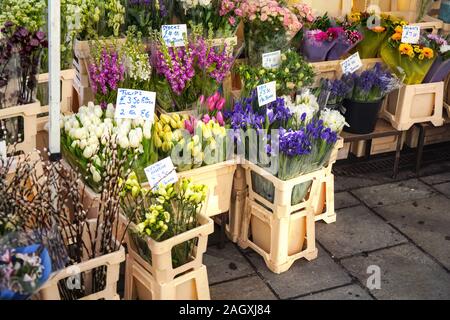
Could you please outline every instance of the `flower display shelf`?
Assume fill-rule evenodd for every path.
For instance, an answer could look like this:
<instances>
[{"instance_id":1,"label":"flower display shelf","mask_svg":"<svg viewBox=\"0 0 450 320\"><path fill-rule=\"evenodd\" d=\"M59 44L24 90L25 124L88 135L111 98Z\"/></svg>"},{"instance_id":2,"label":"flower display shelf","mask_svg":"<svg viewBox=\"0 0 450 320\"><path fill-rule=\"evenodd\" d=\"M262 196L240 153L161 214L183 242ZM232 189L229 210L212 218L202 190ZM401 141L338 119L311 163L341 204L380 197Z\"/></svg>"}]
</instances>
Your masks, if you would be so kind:
<instances>
[{"instance_id":1,"label":"flower display shelf","mask_svg":"<svg viewBox=\"0 0 450 320\"><path fill-rule=\"evenodd\" d=\"M75 75L75 69L70 69L68 70L62 70L60 76L61 74L61 96L60 109L61 113L67 113L72 111L72 106L73 96L72 98L73 90L73 82ZM46 114L42 116L38 116L37 131L41 131L44 130L45 125L48 121L49 106L44 104L41 108L40 114ZM38 78L38 83L46 88L48 87L49 76L48 72L44 74L40 74ZM45 87L44 84L48 84Z\"/></svg>"},{"instance_id":2,"label":"flower display shelf","mask_svg":"<svg viewBox=\"0 0 450 320\"><path fill-rule=\"evenodd\" d=\"M27 154L33 151L36 147L37 125L37 117L40 112L41 108L40 102L36 100L36 102L24 105L15 106L7 108L0 109L0 120L4 120L18 118L23 118L23 132L20 132L21 136L21 142L15 145L15 152L21 152Z\"/></svg>"},{"instance_id":3,"label":"flower display shelf","mask_svg":"<svg viewBox=\"0 0 450 320\"><path fill-rule=\"evenodd\" d=\"M119 250L108 254L91 259L86 258L86 260L82 262L53 273L37 294L38 299L45 300L61 300L61 296L59 290L59 284L64 281L69 282L69 278L79 275L83 277L86 289L87 295L78 300L119 300L120 298L117 292L117 283L119 279L120 269L120 265L125 259L125 249L121 246ZM94 292L90 286L92 277L94 270L101 268L106 268L106 279L104 288L98 292ZM95 230L96 220L89 220L89 226L92 234ZM82 235L89 244L89 234L86 229ZM76 242L76 239L64 239L69 243ZM87 252L84 252L87 258Z\"/></svg>"},{"instance_id":4,"label":"flower display shelf","mask_svg":"<svg viewBox=\"0 0 450 320\"><path fill-rule=\"evenodd\" d=\"M381 116L388 121L396 130L403 131L409 130L415 123L431 122L436 127L443 125L443 106L444 82L439 82L435 83L411 85L406 85L399 89L391 93L388 97L388 103L384 105L381 111Z\"/></svg>"},{"instance_id":5,"label":"flower display shelf","mask_svg":"<svg viewBox=\"0 0 450 320\"><path fill-rule=\"evenodd\" d=\"M321 14L328 13L328 15L334 17L338 17L343 16L351 12L352 8L352 0L330 0L326 1L320 0L306 0L296 1L290 0L289 3L296 3L300 2L309 5L316 13Z\"/></svg>"},{"instance_id":6,"label":"flower display shelf","mask_svg":"<svg viewBox=\"0 0 450 320\"><path fill-rule=\"evenodd\" d=\"M450 141L450 119L446 118L443 127L428 127L425 131L424 145L429 145L441 143ZM419 139L419 128L414 127L409 130L406 137L406 144L411 148L417 148Z\"/></svg>"},{"instance_id":7,"label":"flower display shelf","mask_svg":"<svg viewBox=\"0 0 450 320\"><path fill-rule=\"evenodd\" d=\"M296 260L304 258L311 260L317 258L318 251L315 242L315 217L313 205L314 197L310 196L317 193L321 182L325 180L326 169L322 169L312 173L287 181L283 181L270 174L262 168L249 162L244 162L243 167L246 171L246 178L249 187L246 208L242 221L241 239L237 242L242 249L250 248L263 257L269 269L273 272L278 274L287 271ZM272 183L275 189L274 202L269 201L255 192L251 182L252 172L263 177ZM296 205L291 205L291 197L294 187L301 184L312 182L309 194L302 202Z\"/></svg>"},{"instance_id":8,"label":"flower display shelf","mask_svg":"<svg viewBox=\"0 0 450 320\"><path fill-rule=\"evenodd\" d=\"M203 255L207 249L208 236L214 232L214 224L211 219L200 214L198 216L199 226L193 229L161 242L155 241L149 237L145 240L133 235L137 227L131 222L127 242L129 251L126 266L125 292L124 296L125 300L135 299L144 300L150 299L154 300L171 299L206 300L210 298L206 268L203 264ZM197 239L194 255L190 261L175 268L173 265L173 256L172 249L176 246L181 244ZM151 258L146 260L139 253L141 246L145 246L147 253ZM135 241L142 241L140 247Z\"/></svg>"}]
</instances>

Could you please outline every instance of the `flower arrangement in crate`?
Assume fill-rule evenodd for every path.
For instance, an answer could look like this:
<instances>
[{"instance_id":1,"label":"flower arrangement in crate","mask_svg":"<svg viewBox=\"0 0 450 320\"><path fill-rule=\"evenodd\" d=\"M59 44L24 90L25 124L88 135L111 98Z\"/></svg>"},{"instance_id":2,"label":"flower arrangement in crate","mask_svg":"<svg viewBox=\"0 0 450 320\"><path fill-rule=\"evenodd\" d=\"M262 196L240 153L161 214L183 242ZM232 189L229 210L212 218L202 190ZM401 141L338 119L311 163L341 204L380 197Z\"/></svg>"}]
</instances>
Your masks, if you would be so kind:
<instances>
[{"instance_id":1,"label":"flower arrangement in crate","mask_svg":"<svg viewBox=\"0 0 450 320\"><path fill-rule=\"evenodd\" d=\"M155 241L160 242L170 239L199 226L197 218L205 204L207 197L207 186L199 184L194 184L188 179L181 179L174 184L165 185L161 184L152 189L148 189L141 187L136 175L131 174L127 180L122 182L121 203L124 214L128 221L129 226L129 234L133 242L136 246L140 255L145 261L152 263L150 248L148 247L147 242L149 238ZM185 264L193 257L197 239L190 239L188 241L178 244L172 248L172 263L174 268Z\"/></svg>"},{"instance_id":2,"label":"flower arrangement in crate","mask_svg":"<svg viewBox=\"0 0 450 320\"><path fill-rule=\"evenodd\" d=\"M121 158L127 159L128 163L132 163L134 168L140 177L144 176L143 169L157 160L152 137L152 125L150 121L140 118L132 120L128 119L114 119L115 109L110 103L104 111L101 106L91 103L80 108L78 113L63 117L61 125L61 145L64 156L72 166L81 172L84 182L96 192L101 192L101 188L104 182L105 166L105 160L109 156L105 153L108 144L111 139L117 143L117 152Z\"/></svg>"},{"instance_id":3,"label":"flower arrangement in crate","mask_svg":"<svg viewBox=\"0 0 450 320\"><path fill-rule=\"evenodd\" d=\"M126 10L125 23L127 27L133 26L146 37L150 35L150 30L160 30L162 25L170 24L172 18L172 14L174 2L170 0L126 0Z\"/></svg>"},{"instance_id":4,"label":"flower arrangement in crate","mask_svg":"<svg viewBox=\"0 0 450 320\"><path fill-rule=\"evenodd\" d=\"M279 97L276 101L262 107L258 106L255 94L236 103L232 111L227 114L227 119L234 130L239 144L244 144L245 156L251 162L266 169L267 173L276 176L281 180L286 181L320 169L327 163L333 148L345 124L343 116L337 111L326 109L320 111L316 97L307 90L292 100L291 96ZM269 201L273 202L275 193L274 185L262 176L252 172L254 191ZM310 183L304 183L294 188L291 201L293 206L299 203L305 198L311 185ZM249 148L241 135L246 132L253 132L255 141L249 141Z\"/></svg>"},{"instance_id":5,"label":"flower arrangement in crate","mask_svg":"<svg viewBox=\"0 0 450 320\"><path fill-rule=\"evenodd\" d=\"M305 61L302 56L293 50L288 50L281 53L281 63L278 68L268 69L261 67L255 67L250 65L244 64L239 65L236 70L242 80L243 86L241 96L246 97L250 95L253 89L259 85L273 81L277 81L277 92L281 95L289 95L304 87L310 86L314 80L314 71L310 64Z\"/></svg>"},{"instance_id":6,"label":"flower arrangement in crate","mask_svg":"<svg viewBox=\"0 0 450 320\"><path fill-rule=\"evenodd\" d=\"M155 123L154 144L158 151L160 159L170 156L180 172L218 163L227 160L227 134L224 121L223 110L225 103L225 99L217 92L208 98L200 97L197 105L198 111L198 115L180 116L178 114L168 115L162 114Z\"/></svg>"},{"instance_id":7,"label":"flower arrangement in crate","mask_svg":"<svg viewBox=\"0 0 450 320\"><path fill-rule=\"evenodd\" d=\"M401 25L397 25L394 30L394 32L386 43L382 46L380 54L384 62L389 66L391 70L404 78L404 84L420 84L424 79L436 59L436 54L432 47L427 46L429 42L427 37L423 35L417 44L402 43L402 35L403 29Z\"/></svg>"},{"instance_id":8,"label":"flower arrangement in crate","mask_svg":"<svg viewBox=\"0 0 450 320\"><path fill-rule=\"evenodd\" d=\"M175 111L182 111L191 109L201 95L208 96L212 95L220 86L231 69L234 61L233 53L227 50L227 45L217 46L213 46L210 38L206 40L204 37L195 35L189 39L185 38L185 45L180 47L168 46L158 33L155 34L157 44L153 54L155 69L154 85L157 92L157 101L160 107L168 112Z\"/></svg>"},{"instance_id":9,"label":"flower arrangement in crate","mask_svg":"<svg viewBox=\"0 0 450 320\"><path fill-rule=\"evenodd\" d=\"M196 1L182 0L176 2L175 7L178 17L182 23L189 23L195 25L202 25L204 30L212 31L215 37L220 38L224 38L234 36L243 15L241 7L242 0L210 0Z\"/></svg>"},{"instance_id":10,"label":"flower arrangement in crate","mask_svg":"<svg viewBox=\"0 0 450 320\"><path fill-rule=\"evenodd\" d=\"M426 76L423 82L426 83L440 82L445 80L450 71L450 46L447 39L439 35L427 34L425 39L423 40L427 47L432 48L437 56L437 57L429 71Z\"/></svg>"},{"instance_id":11,"label":"flower arrangement in crate","mask_svg":"<svg viewBox=\"0 0 450 320\"><path fill-rule=\"evenodd\" d=\"M302 28L305 19L310 19L311 15L311 9L305 5L303 6L289 7L282 1L265 0L261 1L257 0L243 0L241 7L245 29L246 52L250 64L255 66L261 64L261 57L263 53L286 49L289 47L291 41Z\"/></svg>"},{"instance_id":12,"label":"flower arrangement in crate","mask_svg":"<svg viewBox=\"0 0 450 320\"><path fill-rule=\"evenodd\" d=\"M330 19L326 13L324 15L316 18L304 32L304 36L302 44L302 51L308 61L317 62L331 60L337 60L356 46L363 38L362 34L357 29L355 24L349 23L346 21L341 22Z\"/></svg>"}]
</instances>

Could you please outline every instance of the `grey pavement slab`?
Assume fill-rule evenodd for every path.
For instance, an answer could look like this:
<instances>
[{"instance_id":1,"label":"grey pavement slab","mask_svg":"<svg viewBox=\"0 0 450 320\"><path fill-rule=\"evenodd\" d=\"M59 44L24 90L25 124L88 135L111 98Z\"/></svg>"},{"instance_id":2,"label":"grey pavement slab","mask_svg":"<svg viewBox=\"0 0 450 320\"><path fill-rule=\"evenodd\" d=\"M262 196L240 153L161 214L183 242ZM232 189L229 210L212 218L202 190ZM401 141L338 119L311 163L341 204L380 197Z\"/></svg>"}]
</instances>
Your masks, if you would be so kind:
<instances>
[{"instance_id":1,"label":"grey pavement slab","mask_svg":"<svg viewBox=\"0 0 450 320\"><path fill-rule=\"evenodd\" d=\"M366 187L395 182L396 181L409 179L415 177L415 175L412 171L406 170L401 170L398 175L397 180L392 179L392 171L385 171L369 173L361 174L357 174L350 176L345 176L335 175L335 192L346 191Z\"/></svg>"},{"instance_id":2,"label":"grey pavement slab","mask_svg":"<svg viewBox=\"0 0 450 320\"><path fill-rule=\"evenodd\" d=\"M450 183L446 183L442 184L436 185L434 187L440 192L445 195L449 197L450 197Z\"/></svg>"},{"instance_id":3,"label":"grey pavement slab","mask_svg":"<svg viewBox=\"0 0 450 320\"><path fill-rule=\"evenodd\" d=\"M406 242L408 240L378 217L365 206L358 206L339 210L337 210L337 219L336 223L327 225L320 223L316 224L316 238L333 256L340 258L364 252L392 246L397 244Z\"/></svg>"},{"instance_id":4,"label":"grey pavement slab","mask_svg":"<svg viewBox=\"0 0 450 320\"><path fill-rule=\"evenodd\" d=\"M259 277L255 275L250 277L223 283L211 286L210 289L211 299L214 300L276 300L276 297L263 281Z\"/></svg>"},{"instance_id":5,"label":"grey pavement slab","mask_svg":"<svg viewBox=\"0 0 450 320\"><path fill-rule=\"evenodd\" d=\"M348 192L340 192L335 194L335 207L336 211L338 209L345 208L357 205L361 202L360 201Z\"/></svg>"},{"instance_id":6,"label":"grey pavement slab","mask_svg":"<svg viewBox=\"0 0 450 320\"><path fill-rule=\"evenodd\" d=\"M297 299L298 300L373 300L373 298L363 289L357 284L352 284L354 285L350 285L333 289L310 295L305 296Z\"/></svg>"},{"instance_id":7,"label":"grey pavement slab","mask_svg":"<svg viewBox=\"0 0 450 320\"><path fill-rule=\"evenodd\" d=\"M209 283L212 284L233 279L252 274L256 274L253 268L245 258L232 243L227 243L224 249L219 249L215 246L209 247L203 259L203 263L207 266L208 272Z\"/></svg>"},{"instance_id":8,"label":"grey pavement slab","mask_svg":"<svg viewBox=\"0 0 450 320\"><path fill-rule=\"evenodd\" d=\"M279 275L271 272L267 267L263 259L257 253L250 251L246 251L251 260L252 264L256 267L258 271L281 299L293 298L310 293L351 283L351 279L345 271L337 264L331 258L320 246L319 249L319 254L317 259L309 262L304 259L297 260L288 271Z\"/></svg>"},{"instance_id":9,"label":"grey pavement slab","mask_svg":"<svg viewBox=\"0 0 450 320\"><path fill-rule=\"evenodd\" d=\"M444 183L446 182L450 182L450 171L448 172L442 173L429 176L422 177L419 179L423 181L426 183L431 185Z\"/></svg>"},{"instance_id":10,"label":"grey pavement slab","mask_svg":"<svg viewBox=\"0 0 450 320\"><path fill-rule=\"evenodd\" d=\"M406 244L374 252L367 255L363 255L342 260L344 267L348 270L365 285L370 277L376 276L373 272L368 273L369 266L378 266L380 269L380 289L372 289L370 293L378 299L388 300L409 299L424 299L428 300L437 299L450 299L450 275L444 269L414 246L411 244Z\"/></svg>"},{"instance_id":11,"label":"grey pavement slab","mask_svg":"<svg viewBox=\"0 0 450 320\"><path fill-rule=\"evenodd\" d=\"M370 187L353 190L352 193L358 198L366 203L370 207L376 207L393 204L430 197L435 193L430 187L416 179L409 180L393 183Z\"/></svg>"},{"instance_id":12,"label":"grey pavement slab","mask_svg":"<svg viewBox=\"0 0 450 320\"><path fill-rule=\"evenodd\" d=\"M406 203L381 207L374 209L383 217L428 253L434 257L450 270L450 199L443 196L437 196L430 198L417 200Z\"/></svg>"}]
</instances>

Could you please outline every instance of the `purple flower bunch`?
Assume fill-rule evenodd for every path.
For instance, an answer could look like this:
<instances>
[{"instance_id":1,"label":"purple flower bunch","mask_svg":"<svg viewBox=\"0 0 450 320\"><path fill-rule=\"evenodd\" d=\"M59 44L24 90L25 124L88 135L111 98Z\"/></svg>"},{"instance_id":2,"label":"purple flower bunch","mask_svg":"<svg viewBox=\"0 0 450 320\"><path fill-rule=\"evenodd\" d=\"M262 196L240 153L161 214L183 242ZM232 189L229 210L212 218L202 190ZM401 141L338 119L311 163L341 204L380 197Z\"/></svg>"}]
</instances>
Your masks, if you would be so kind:
<instances>
[{"instance_id":1,"label":"purple flower bunch","mask_svg":"<svg viewBox=\"0 0 450 320\"><path fill-rule=\"evenodd\" d=\"M330 93L327 104L332 105L340 104L352 91L353 87L346 82L340 79L336 79L332 80L328 79L322 79L321 88L329 92Z\"/></svg>"},{"instance_id":2,"label":"purple flower bunch","mask_svg":"<svg viewBox=\"0 0 450 320\"><path fill-rule=\"evenodd\" d=\"M93 91L96 96L96 102L105 107L110 103L115 103L115 99L117 94L117 90L124 79L125 67L121 59L117 50L113 48L103 48L97 61L89 66L89 73L91 86Z\"/></svg>"},{"instance_id":3,"label":"purple flower bunch","mask_svg":"<svg viewBox=\"0 0 450 320\"><path fill-rule=\"evenodd\" d=\"M196 56L198 60L198 67L205 72L218 83L222 83L225 77L231 69L234 59L232 55L227 52L226 43L223 48L209 46L203 38L199 38L196 44L195 50Z\"/></svg>"},{"instance_id":4,"label":"purple flower bunch","mask_svg":"<svg viewBox=\"0 0 450 320\"><path fill-rule=\"evenodd\" d=\"M287 130L283 128L280 128L279 135L279 150L286 155L290 157L305 155L311 153L311 142L308 136L304 130L297 130L297 131L290 129Z\"/></svg>"}]
</instances>

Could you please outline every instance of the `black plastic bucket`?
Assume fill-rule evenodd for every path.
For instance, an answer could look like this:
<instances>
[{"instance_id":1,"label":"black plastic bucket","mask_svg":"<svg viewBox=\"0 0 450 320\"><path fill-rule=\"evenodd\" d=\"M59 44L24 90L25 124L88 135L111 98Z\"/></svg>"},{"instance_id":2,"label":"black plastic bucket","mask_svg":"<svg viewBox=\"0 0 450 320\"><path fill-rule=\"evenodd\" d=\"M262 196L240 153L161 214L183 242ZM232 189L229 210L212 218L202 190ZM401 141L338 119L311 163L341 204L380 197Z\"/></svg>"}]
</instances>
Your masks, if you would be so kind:
<instances>
[{"instance_id":1,"label":"black plastic bucket","mask_svg":"<svg viewBox=\"0 0 450 320\"><path fill-rule=\"evenodd\" d=\"M345 116L346 122L350 125L345 127L343 131L356 134L367 134L372 133L375 129L378 117L378 114L382 106L383 99L375 102L359 102L351 100L344 100L343 104L346 109Z\"/></svg>"}]
</instances>

